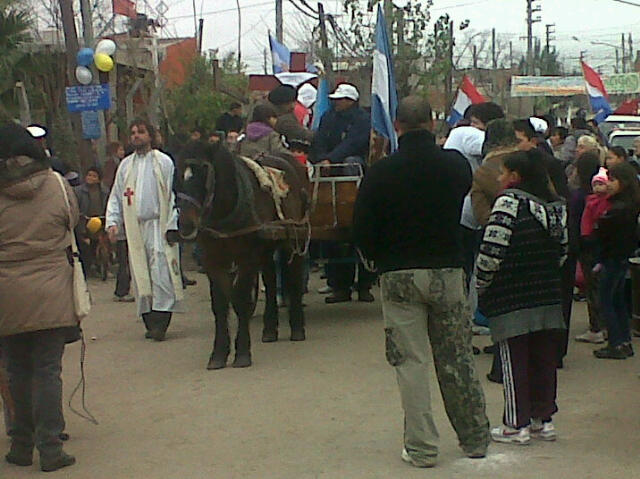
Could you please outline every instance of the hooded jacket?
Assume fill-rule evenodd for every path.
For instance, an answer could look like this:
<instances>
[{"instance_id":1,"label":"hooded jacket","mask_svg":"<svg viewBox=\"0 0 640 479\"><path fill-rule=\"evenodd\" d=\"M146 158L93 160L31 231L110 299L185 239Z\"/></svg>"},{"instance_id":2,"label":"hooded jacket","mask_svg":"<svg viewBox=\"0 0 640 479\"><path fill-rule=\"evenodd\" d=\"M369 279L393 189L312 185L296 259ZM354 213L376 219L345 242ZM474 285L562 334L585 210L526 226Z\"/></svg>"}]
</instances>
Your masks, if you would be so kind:
<instances>
[{"instance_id":1,"label":"hooded jacket","mask_svg":"<svg viewBox=\"0 0 640 479\"><path fill-rule=\"evenodd\" d=\"M495 200L501 191L501 186L498 180L500 173L500 169L506 156L517 151L517 147L498 147L488 153L479 168L474 172L472 185L470 195L475 218L483 227L487 223Z\"/></svg>"},{"instance_id":2,"label":"hooded jacket","mask_svg":"<svg viewBox=\"0 0 640 479\"><path fill-rule=\"evenodd\" d=\"M561 303L560 268L566 260L568 248L567 211L564 201L546 202L522 190L510 189L504 191L496 200L486 227L477 260L477 285L479 293L479 309L490 321L493 339L497 341L539 330L564 328Z\"/></svg>"},{"instance_id":3,"label":"hooded jacket","mask_svg":"<svg viewBox=\"0 0 640 479\"><path fill-rule=\"evenodd\" d=\"M72 268L68 254L70 243L69 227L74 227L78 220L78 208L73 190L64 182L71 208L71 226L67 206L58 180L51 169L38 172L0 189L0 305L0 337L41 330L73 326L78 324L73 307Z\"/></svg>"},{"instance_id":4,"label":"hooded jacket","mask_svg":"<svg viewBox=\"0 0 640 479\"><path fill-rule=\"evenodd\" d=\"M246 138L239 143L239 152L241 155L248 156L252 158L256 158L261 154L267 154L284 158L289 161L292 160L292 155L285 147L282 141L281 135L268 125L261 122L252 122L247 125Z\"/></svg>"}]
</instances>

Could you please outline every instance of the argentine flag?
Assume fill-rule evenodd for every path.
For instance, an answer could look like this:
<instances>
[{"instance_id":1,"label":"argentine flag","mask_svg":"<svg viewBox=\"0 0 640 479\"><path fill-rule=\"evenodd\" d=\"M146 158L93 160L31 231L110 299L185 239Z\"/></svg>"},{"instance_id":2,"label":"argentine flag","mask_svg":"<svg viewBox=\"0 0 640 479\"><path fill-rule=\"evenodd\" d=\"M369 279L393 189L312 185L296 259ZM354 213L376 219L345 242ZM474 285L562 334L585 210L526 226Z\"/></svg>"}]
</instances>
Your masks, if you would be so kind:
<instances>
[{"instance_id":1,"label":"argentine flag","mask_svg":"<svg viewBox=\"0 0 640 479\"><path fill-rule=\"evenodd\" d=\"M383 11L379 4L378 9L375 39L375 48L373 56L372 98L371 117L372 126L375 131L389 140L392 153L397 149L397 136L393 125L396 115L398 101L391 54Z\"/></svg>"},{"instance_id":2,"label":"argentine flag","mask_svg":"<svg viewBox=\"0 0 640 479\"><path fill-rule=\"evenodd\" d=\"M272 58L273 74L276 74L289 71L291 54L289 49L284 45L280 43L269 34L269 39Z\"/></svg>"},{"instance_id":3,"label":"argentine flag","mask_svg":"<svg viewBox=\"0 0 640 479\"><path fill-rule=\"evenodd\" d=\"M605 120L613 111L608 101L608 95L605 87L599 74L584 62L581 62L585 83L586 90L589 97L592 111L595 115L594 120L598 124Z\"/></svg>"}]
</instances>

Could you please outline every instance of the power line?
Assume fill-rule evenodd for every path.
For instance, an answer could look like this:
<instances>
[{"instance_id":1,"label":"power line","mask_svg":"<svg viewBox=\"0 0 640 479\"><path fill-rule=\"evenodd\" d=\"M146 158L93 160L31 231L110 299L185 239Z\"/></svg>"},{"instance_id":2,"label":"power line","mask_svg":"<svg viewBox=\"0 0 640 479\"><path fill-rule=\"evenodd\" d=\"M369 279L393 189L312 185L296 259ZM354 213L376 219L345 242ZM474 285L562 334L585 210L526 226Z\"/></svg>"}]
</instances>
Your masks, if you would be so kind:
<instances>
[{"instance_id":1,"label":"power line","mask_svg":"<svg viewBox=\"0 0 640 479\"><path fill-rule=\"evenodd\" d=\"M313 19L317 21L320 18L317 16L315 16L306 11L300 6L292 0L289 0L289 4L290 3L300 12L308 17Z\"/></svg>"},{"instance_id":2,"label":"power line","mask_svg":"<svg viewBox=\"0 0 640 479\"><path fill-rule=\"evenodd\" d=\"M224 9L204 12L200 16L207 16L230 12L236 12L238 7ZM259 7L268 5L272 5L272 0L267 2L263 2L249 5L241 6L240 9L245 10L251 8ZM192 14L187 15L181 15L179 16L165 17L169 20L174 20L188 18L192 18Z\"/></svg>"}]
</instances>

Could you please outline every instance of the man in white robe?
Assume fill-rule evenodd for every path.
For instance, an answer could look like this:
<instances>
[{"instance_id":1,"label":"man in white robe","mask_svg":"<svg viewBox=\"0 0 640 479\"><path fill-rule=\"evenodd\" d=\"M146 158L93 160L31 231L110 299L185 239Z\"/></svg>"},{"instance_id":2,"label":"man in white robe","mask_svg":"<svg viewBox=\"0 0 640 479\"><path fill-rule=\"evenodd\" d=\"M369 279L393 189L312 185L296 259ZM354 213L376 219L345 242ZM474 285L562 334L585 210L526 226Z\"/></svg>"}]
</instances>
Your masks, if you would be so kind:
<instances>
[{"instance_id":1,"label":"man in white robe","mask_svg":"<svg viewBox=\"0 0 640 479\"><path fill-rule=\"evenodd\" d=\"M115 241L117 233L124 228L129 247L129 256L132 276L135 285L138 314L142 316L147 330L146 337L159 341L163 341L173 312L180 310L183 297L177 240L177 229L178 213L175 207L175 196L173 190L174 166L170 157L152 148L153 126L145 121L135 120L130 127L131 144L136 150L120 163L108 202L106 216L106 227L111 241Z\"/></svg>"}]
</instances>

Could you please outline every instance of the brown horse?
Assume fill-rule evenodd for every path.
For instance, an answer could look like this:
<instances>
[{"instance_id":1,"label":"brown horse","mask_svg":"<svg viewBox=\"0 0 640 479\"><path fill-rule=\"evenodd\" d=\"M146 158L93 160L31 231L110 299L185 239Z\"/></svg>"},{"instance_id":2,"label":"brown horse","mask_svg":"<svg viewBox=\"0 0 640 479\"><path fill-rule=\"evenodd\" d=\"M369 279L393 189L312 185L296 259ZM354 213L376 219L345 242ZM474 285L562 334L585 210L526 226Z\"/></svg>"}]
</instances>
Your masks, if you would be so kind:
<instances>
[{"instance_id":1,"label":"brown horse","mask_svg":"<svg viewBox=\"0 0 640 479\"><path fill-rule=\"evenodd\" d=\"M196 239L204 254L203 265L210 282L211 305L215 320L215 335L213 349L207 369L225 368L230 350L230 337L228 327L229 304L231 304L238 318L233 367L246 367L251 365L249 322L255 311L258 287L258 273L262 270L266 292L266 303L264 313L263 342L273 342L278 340L278 310L276 294L276 274L273 253L278 248L283 248L290 258L285 276L289 303L289 319L292 342L305 340L304 318L302 306L305 237L300 231L308 231L307 211L308 205L305 183L295 168L285 160L270 157L259 160L262 165L276 168L284 173L284 180L289 189L278 213L272 194L261 185L245 161L224 148L211 145L193 144L180 157L185 166L184 181L181 189L180 236L186 240Z\"/></svg>"}]
</instances>

